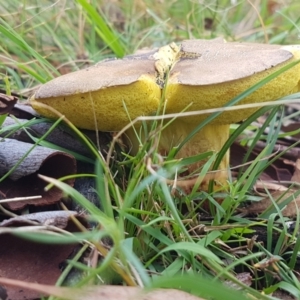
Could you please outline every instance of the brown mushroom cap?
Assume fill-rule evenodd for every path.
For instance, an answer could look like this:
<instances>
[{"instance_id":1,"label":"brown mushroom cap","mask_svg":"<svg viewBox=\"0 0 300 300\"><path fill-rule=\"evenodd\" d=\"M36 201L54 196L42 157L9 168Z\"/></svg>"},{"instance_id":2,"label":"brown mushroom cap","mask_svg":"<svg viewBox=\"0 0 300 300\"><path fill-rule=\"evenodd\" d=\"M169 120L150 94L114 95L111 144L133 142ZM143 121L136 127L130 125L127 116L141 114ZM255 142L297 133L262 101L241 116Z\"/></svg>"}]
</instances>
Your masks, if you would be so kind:
<instances>
[{"instance_id":1,"label":"brown mushroom cap","mask_svg":"<svg viewBox=\"0 0 300 300\"><path fill-rule=\"evenodd\" d=\"M192 41L184 41L181 48L183 52L194 53L194 58L190 55L187 59L183 56L174 66L169 77L166 93L167 104L166 107L166 113L175 113L184 110L188 105L192 104L188 110L192 111L223 107L229 101L263 79L291 62L300 58L300 48L290 46L290 48L277 45L251 44L249 43L223 43L211 41ZM299 90L300 70L300 63L289 70L283 73L243 100L239 104L252 103L257 103L274 100ZM246 118L259 108L254 108L230 112L225 112L213 121L216 124L231 124L242 120ZM207 117L207 115L184 118L188 122L199 122Z\"/></svg>"},{"instance_id":2,"label":"brown mushroom cap","mask_svg":"<svg viewBox=\"0 0 300 300\"><path fill-rule=\"evenodd\" d=\"M161 89L156 83L154 60L151 55L155 52L151 51L145 55L130 56L122 60L107 60L97 64L93 67L67 74L57 78L40 87L31 100L32 106L42 115L52 118L57 118L57 116L47 109L38 106L38 102L46 104L56 109L61 113L67 116L69 120L79 127L87 129L98 129L104 131L118 131L138 116L155 114L160 102L161 94ZM97 126L95 126L95 116L97 121Z\"/></svg>"},{"instance_id":3,"label":"brown mushroom cap","mask_svg":"<svg viewBox=\"0 0 300 300\"><path fill-rule=\"evenodd\" d=\"M241 79L262 72L289 60L294 57L292 53L284 49L279 45L274 45L251 43L226 42L219 40L217 42L213 40L187 40L182 42L180 50L184 53L190 53L187 58L183 53L183 58L174 66L170 77L172 78L172 74L176 74L177 79L180 84L193 86L212 85Z\"/></svg>"},{"instance_id":4,"label":"brown mushroom cap","mask_svg":"<svg viewBox=\"0 0 300 300\"><path fill-rule=\"evenodd\" d=\"M121 60L106 60L93 67L59 77L40 87L31 100L32 106L41 114L48 117L57 118L55 114L45 108L38 107L38 102L44 103L56 109L67 116L69 120L79 127L89 129L98 129L104 131L117 131L121 129L136 117L156 114L162 95L162 87L167 84L165 96L166 101L165 113L179 113L191 104L189 111L201 110L222 107L233 98L282 67L300 58L300 51L299 47L244 43L227 43L218 39L213 41L201 40L194 40L184 41L180 48L173 44L139 55L128 56ZM266 101L274 100L299 90L300 63L280 75L244 99L241 103L260 103ZM240 121L246 118L258 108L223 113L214 120L213 124L228 124ZM208 116L202 115L183 119L189 123L198 123ZM170 71L169 78L166 74Z\"/></svg>"}]
</instances>

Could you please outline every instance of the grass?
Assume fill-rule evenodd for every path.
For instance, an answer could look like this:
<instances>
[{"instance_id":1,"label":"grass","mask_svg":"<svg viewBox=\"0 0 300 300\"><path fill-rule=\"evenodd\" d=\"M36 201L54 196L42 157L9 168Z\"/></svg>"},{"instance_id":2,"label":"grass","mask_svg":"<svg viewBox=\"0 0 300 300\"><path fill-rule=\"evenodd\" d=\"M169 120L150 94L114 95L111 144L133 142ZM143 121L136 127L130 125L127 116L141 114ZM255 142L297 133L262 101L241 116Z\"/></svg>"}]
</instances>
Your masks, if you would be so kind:
<instances>
[{"instance_id":1,"label":"grass","mask_svg":"<svg viewBox=\"0 0 300 300\"><path fill-rule=\"evenodd\" d=\"M76 191L61 181L43 178L50 183L59 187L81 205L90 215L91 220L101 225L88 232L82 232L71 236L63 233L59 236L43 233L22 232L16 228L15 234L47 243L56 243L78 241L89 241L101 254L104 260L95 268L90 268L75 259L68 263L82 276L76 285L83 286L92 281L99 284L98 277L106 283L123 283L148 287L179 287L194 294L217 299L247 299L246 294L258 299L270 299L266 295L280 288L289 291L297 298L300 294L300 288L295 269L300 244L297 238L298 228L289 233L279 206L274 202L274 209L261 212L260 219L252 220L241 216L235 209L247 201L260 199L252 189L258 177L280 154L270 160L264 159L271 155L285 117L281 106L262 108L233 130L230 138L218 155L207 153L179 161L173 158L178 149L174 149L167 158L161 159L156 148L156 135L151 135L135 156L123 155L116 162L108 155L106 161L97 150L72 124L68 124L93 152L90 158L96 161L95 173L89 176L96 176L97 191L101 200L101 211ZM121 57L143 47L155 47L190 38L212 38L220 36L233 40L279 43L295 43L299 37L299 1L283 1L275 13L270 6L274 2L261 0L255 9L250 1L202 1L161 1L154 4L150 1L113 1L108 4L87 0L47 2L42 6L39 1L25 1L4 2L0 8L0 34L2 42L0 46L0 73L3 80L8 75L11 90L27 97L36 86L64 73L76 70L108 57ZM265 139L267 146L238 176L236 181L231 180L227 192L200 192L195 188L190 195L179 189L175 194L163 178L172 176L189 164L205 157L210 158L201 171L204 175L212 165L217 166L221 158L237 137L244 133L257 118L268 112L267 120L262 127L254 130L244 162L248 162L253 148L257 141ZM253 238L255 226L266 227L267 242L262 244ZM242 271L249 271L253 277L252 287L247 286L234 276ZM210 202L211 217L203 220L198 218L204 202ZM263 81L230 102L231 106L266 82ZM244 292L233 291L219 281L235 282ZM98 241L104 238L109 239L111 247L109 251ZM1 80L1 89L7 91L7 82ZM217 110L206 122L219 115ZM65 270L59 284L68 276ZM157 130L159 122L154 123L152 130ZM284 201L293 201L297 193ZM269 134L265 137L264 132L268 126ZM217 201L219 197L224 199L221 205ZM278 233L278 239L274 240L274 233Z\"/></svg>"}]
</instances>

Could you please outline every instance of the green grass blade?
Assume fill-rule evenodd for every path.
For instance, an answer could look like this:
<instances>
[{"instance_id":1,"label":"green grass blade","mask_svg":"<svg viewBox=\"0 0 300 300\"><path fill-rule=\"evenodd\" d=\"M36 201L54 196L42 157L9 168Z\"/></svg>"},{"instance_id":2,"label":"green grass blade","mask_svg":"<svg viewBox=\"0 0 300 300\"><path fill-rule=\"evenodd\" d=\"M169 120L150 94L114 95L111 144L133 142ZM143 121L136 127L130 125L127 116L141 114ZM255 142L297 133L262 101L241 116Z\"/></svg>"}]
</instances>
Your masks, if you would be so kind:
<instances>
[{"instance_id":1,"label":"green grass blade","mask_svg":"<svg viewBox=\"0 0 300 300\"><path fill-rule=\"evenodd\" d=\"M123 57L125 54L125 50L120 38L113 29L109 27L108 23L105 19L104 21L103 15L99 14L93 6L85 0L76 0L84 9L87 14L96 27L97 32L100 37L114 53L117 57Z\"/></svg>"}]
</instances>

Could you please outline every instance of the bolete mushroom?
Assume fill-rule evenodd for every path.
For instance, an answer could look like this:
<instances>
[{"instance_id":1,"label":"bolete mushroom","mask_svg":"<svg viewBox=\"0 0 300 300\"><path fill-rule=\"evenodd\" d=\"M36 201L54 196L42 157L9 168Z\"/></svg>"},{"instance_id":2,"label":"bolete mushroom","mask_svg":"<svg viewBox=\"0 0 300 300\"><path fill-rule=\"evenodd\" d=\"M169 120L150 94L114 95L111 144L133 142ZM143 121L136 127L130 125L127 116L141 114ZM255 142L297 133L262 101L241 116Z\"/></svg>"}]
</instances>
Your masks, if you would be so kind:
<instances>
[{"instance_id":1,"label":"bolete mushroom","mask_svg":"<svg viewBox=\"0 0 300 300\"><path fill-rule=\"evenodd\" d=\"M173 43L156 51L152 51L139 55L132 55L119 60L107 60L99 63L93 67L59 77L41 86L31 99L31 104L40 114L52 118L58 118L51 111L39 106L39 102L46 104L58 110L77 126L86 129L96 129L104 131L119 131L130 121L139 116L154 115L159 108L163 87L165 91L165 97L164 110L165 114L181 112L188 107L188 111L192 111L222 107L233 98L264 78L290 63L300 59L300 46L289 46L243 43L228 43L218 40L193 40L183 41L179 47ZM187 143L182 147L177 156L185 157L212 150L218 152L222 147L228 138L230 124L241 121L259 108L228 112L224 112L201 130ZM258 103L274 100L300 90L300 63L284 72L244 99L241 103ZM162 153L167 152L173 147L178 145L207 115L179 117L161 133L159 149ZM222 183L226 182L229 159L229 153L223 159L216 180ZM127 131L128 135L135 151L137 145L133 131ZM193 171L204 162L190 167L189 171Z\"/></svg>"}]
</instances>

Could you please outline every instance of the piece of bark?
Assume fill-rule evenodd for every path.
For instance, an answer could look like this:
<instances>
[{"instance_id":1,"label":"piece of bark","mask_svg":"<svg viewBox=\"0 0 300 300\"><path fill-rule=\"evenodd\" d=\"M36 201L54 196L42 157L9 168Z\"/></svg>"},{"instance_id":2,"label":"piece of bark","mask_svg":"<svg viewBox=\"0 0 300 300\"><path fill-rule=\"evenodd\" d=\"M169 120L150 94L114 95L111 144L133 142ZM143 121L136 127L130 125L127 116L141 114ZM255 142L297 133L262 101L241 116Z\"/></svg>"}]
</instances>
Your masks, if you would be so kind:
<instances>
[{"instance_id":1,"label":"piece of bark","mask_svg":"<svg viewBox=\"0 0 300 300\"><path fill-rule=\"evenodd\" d=\"M78 213L74 211L46 211L44 212L32 213L30 214L17 216L0 222L0 227L16 227L21 226L32 225L37 224L47 226L54 226L63 229L67 227L69 221L71 216L80 217Z\"/></svg>"},{"instance_id":2,"label":"piece of bark","mask_svg":"<svg viewBox=\"0 0 300 300\"><path fill-rule=\"evenodd\" d=\"M24 197L41 195L42 199L22 201L7 203L4 205L13 210L18 210L29 204L36 205L45 205L52 204L60 200L62 196L62 192L58 188L53 188L46 192L44 190L46 183L37 177L37 174L41 174L55 178L59 178L68 175L76 174L76 161L73 156L63 152L46 148L37 145L24 159L9 176L10 177L0 182L0 192L7 198ZM20 142L15 140L6 139L0 142L0 165L2 166L0 170L0 176L5 174L12 169L31 148L32 144ZM66 182L73 186L74 180L70 179Z\"/></svg>"},{"instance_id":3,"label":"piece of bark","mask_svg":"<svg viewBox=\"0 0 300 300\"><path fill-rule=\"evenodd\" d=\"M92 177L81 177L76 179L74 184L74 188L89 201L99 208L101 208L101 201L97 192L96 182L96 178ZM83 174L94 174L95 172L95 166L90 164L87 164L82 162L78 162L77 166L78 170L78 173ZM67 204L69 204L68 208L75 211L80 212L85 212L87 208L85 208L76 201L72 200Z\"/></svg>"},{"instance_id":4,"label":"piece of bark","mask_svg":"<svg viewBox=\"0 0 300 300\"><path fill-rule=\"evenodd\" d=\"M13 180L17 180L28 175L31 175L39 170L47 163L48 176L54 175L51 177L63 176L69 174L74 174L76 170L76 163L74 158L69 154L59 151L39 146L37 146L32 149L33 145L28 143L21 142L11 139L5 139L0 142L0 152L1 158L5 160L3 164L6 168L0 170L0 176L11 170L26 154L26 156L23 160L9 176ZM49 163L50 158L51 159L56 160Z\"/></svg>"},{"instance_id":5,"label":"piece of bark","mask_svg":"<svg viewBox=\"0 0 300 300\"><path fill-rule=\"evenodd\" d=\"M16 118L21 119L31 119L35 117L40 117L40 116L31 106L28 101L18 101L13 108L10 113L10 115L14 115Z\"/></svg>"},{"instance_id":6,"label":"piece of bark","mask_svg":"<svg viewBox=\"0 0 300 300\"><path fill-rule=\"evenodd\" d=\"M56 145L83 155L91 156L91 152L89 148L81 141L79 137L75 135L73 131L62 124L58 124L47 136L45 140L50 142ZM39 138L45 134L50 128L53 124L49 122L42 122L40 123L34 124L29 127L26 127L27 131L35 137ZM10 126L18 124L24 124L29 121L25 119L18 119L16 120L10 117L7 117L3 124L2 129L2 133L0 136L6 136L10 131ZM112 137L109 133L99 132L98 134L100 149L103 154L107 152L108 146L111 141ZM32 139L30 137L23 128L21 128L9 135L10 138L29 143L32 143ZM81 131L90 138L92 142L96 143L96 133L93 131L83 130L85 131Z\"/></svg>"}]
</instances>

